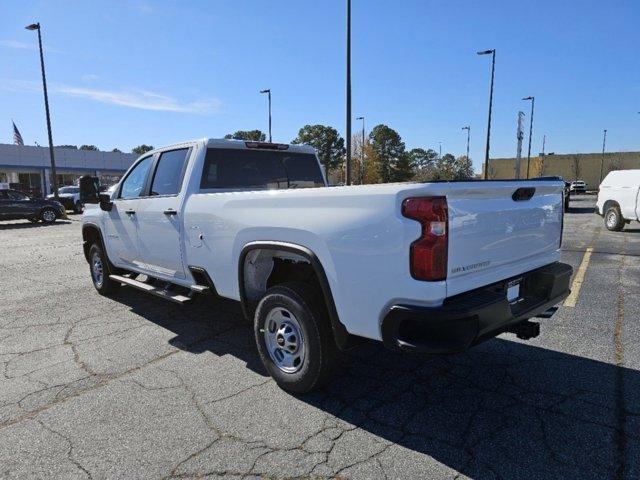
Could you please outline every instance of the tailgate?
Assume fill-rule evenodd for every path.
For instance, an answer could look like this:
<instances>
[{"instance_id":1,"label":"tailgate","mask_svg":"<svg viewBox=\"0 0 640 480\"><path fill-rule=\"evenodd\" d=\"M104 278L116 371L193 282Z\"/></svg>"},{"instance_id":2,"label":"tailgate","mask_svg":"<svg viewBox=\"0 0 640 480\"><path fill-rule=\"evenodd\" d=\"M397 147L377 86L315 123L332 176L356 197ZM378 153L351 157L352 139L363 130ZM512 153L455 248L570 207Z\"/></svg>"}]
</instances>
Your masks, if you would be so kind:
<instances>
[{"instance_id":1,"label":"tailgate","mask_svg":"<svg viewBox=\"0 0 640 480\"><path fill-rule=\"evenodd\" d=\"M520 274L558 260L563 218L563 182L555 180L534 181L481 182L452 184L446 195L449 212L449 234L447 292L448 296L476 288Z\"/></svg>"}]
</instances>

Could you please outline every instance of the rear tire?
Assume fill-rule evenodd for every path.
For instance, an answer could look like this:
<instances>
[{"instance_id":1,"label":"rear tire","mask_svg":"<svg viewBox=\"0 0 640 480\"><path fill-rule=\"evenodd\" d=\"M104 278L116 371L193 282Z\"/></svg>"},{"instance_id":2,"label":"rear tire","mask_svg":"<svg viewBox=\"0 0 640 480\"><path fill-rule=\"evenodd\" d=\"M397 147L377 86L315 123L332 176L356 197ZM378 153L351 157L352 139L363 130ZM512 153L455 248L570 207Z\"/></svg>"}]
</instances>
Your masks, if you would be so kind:
<instances>
[{"instance_id":1,"label":"rear tire","mask_svg":"<svg viewBox=\"0 0 640 480\"><path fill-rule=\"evenodd\" d=\"M326 383L330 376L338 354L324 302L310 285L300 282L288 282L270 288L261 299L256 310L254 320L254 332L259 353L264 366L268 372L282 389L296 393L305 393L318 388Z\"/></svg>"},{"instance_id":2,"label":"rear tire","mask_svg":"<svg viewBox=\"0 0 640 480\"><path fill-rule=\"evenodd\" d=\"M92 281L95 288L99 294L106 296L116 293L120 287L120 283L112 281L109 277L108 261L100 245L94 242L89 251L89 264Z\"/></svg>"},{"instance_id":3,"label":"rear tire","mask_svg":"<svg viewBox=\"0 0 640 480\"><path fill-rule=\"evenodd\" d=\"M73 208L74 213L78 214L82 214L83 212L83 206L81 202L79 201L77 201L74 205L74 210Z\"/></svg>"},{"instance_id":4,"label":"rear tire","mask_svg":"<svg viewBox=\"0 0 640 480\"><path fill-rule=\"evenodd\" d=\"M51 223L55 222L57 218L55 210L51 208L45 208L41 211L40 215L40 219L45 223Z\"/></svg>"},{"instance_id":5,"label":"rear tire","mask_svg":"<svg viewBox=\"0 0 640 480\"><path fill-rule=\"evenodd\" d=\"M623 229L625 222L620 211L619 207L614 205L608 208L605 213L604 218L604 222L607 229L611 231L620 231Z\"/></svg>"}]
</instances>

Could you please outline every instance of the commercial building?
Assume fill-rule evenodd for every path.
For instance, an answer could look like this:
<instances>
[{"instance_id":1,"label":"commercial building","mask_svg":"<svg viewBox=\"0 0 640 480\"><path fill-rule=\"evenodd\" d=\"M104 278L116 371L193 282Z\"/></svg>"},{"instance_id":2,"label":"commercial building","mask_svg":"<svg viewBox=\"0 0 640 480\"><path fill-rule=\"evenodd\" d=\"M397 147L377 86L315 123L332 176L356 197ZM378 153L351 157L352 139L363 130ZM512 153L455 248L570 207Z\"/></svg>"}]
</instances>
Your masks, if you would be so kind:
<instances>
[{"instance_id":1,"label":"commercial building","mask_svg":"<svg viewBox=\"0 0 640 480\"><path fill-rule=\"evenodd\" d=\"M542 176L560 176L567 181L582 180L586 182L588 190L596 190L600 184L601 174L603 179L609 171L625 169L640 169L640 152L617 152L605 153L604 157L601 153L552 154L540 155L531 158L529 169L530 178ZM516 158L497 158L489 160L488 179L510 179L515 178ZM527 158L523 157L521 161L520 170L520 179L526 178L527 172Z\"/></svg>"},{"instance_id":2,"label":"commercial building","mask_svg":"<svg viewBox=\"0 0 640 480\"><path fill-rule=\"evenodd\" d=\"M51 181L51 174L50 153L47 147L0 144L0 184L8 184L13 188L20 190L35 196L45 196L52 192ZM88 174L99 177L102 184L110 185L118 181L138 155L128 153L81 150L71 148L55 147L54 151L58 186L73 185L80 176Z\"/></svg>"}]
</instances>

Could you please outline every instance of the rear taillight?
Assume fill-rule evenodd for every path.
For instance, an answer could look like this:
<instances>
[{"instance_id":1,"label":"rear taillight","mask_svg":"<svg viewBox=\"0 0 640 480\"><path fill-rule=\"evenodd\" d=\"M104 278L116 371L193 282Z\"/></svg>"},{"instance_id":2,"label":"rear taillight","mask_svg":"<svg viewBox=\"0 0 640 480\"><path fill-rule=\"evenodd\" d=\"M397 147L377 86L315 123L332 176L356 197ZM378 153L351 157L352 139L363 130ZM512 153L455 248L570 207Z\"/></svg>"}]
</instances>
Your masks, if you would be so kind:
<instances>
[{"instance_id":1,"label":"rear taillight","mask_svg":"<svg viewBox=\"0 0 640 480\"><path fill-rule=\"evenodd\" d=\"M448 211L446 197L415 197L404 200L402 206L402 215L406 217L420 222L422 229L422 235L410 245L410 269L412 277L419 280L435 281L447 279L448 243Z\"/></svg>"}]
</instances>

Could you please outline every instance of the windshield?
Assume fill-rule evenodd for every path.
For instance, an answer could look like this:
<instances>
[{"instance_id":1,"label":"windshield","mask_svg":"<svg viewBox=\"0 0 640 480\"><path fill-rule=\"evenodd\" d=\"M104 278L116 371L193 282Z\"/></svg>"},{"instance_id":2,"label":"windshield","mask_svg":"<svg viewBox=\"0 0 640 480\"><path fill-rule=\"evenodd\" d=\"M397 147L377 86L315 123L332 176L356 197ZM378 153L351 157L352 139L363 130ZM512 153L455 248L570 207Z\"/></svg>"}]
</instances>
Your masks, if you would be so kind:
<instances>
[{"instance_id":1,"label":"windshield","mask_svg":"<svg viewBox=\"0 0 640 480\"><path fill-rule=\"evenodd\" d=\"M59 193L62 194L74 194L79 193L79 187L74 187L70 186L68 187L63 187L59 189Z\"/></svg>"},{"instance_id":2,"label":"windshield","mask_svg":"<svg viewBox=\"0 0 640 480\"><path fill-rule=\"evenodd\" d=\"M204 163L201 185L201 189L285 189L325 187L324 181L320 167L315 155L310 153L297 153L285 151L278 151L243 149L221 149L209 148Z\"/></svg>"}]
</instances>

